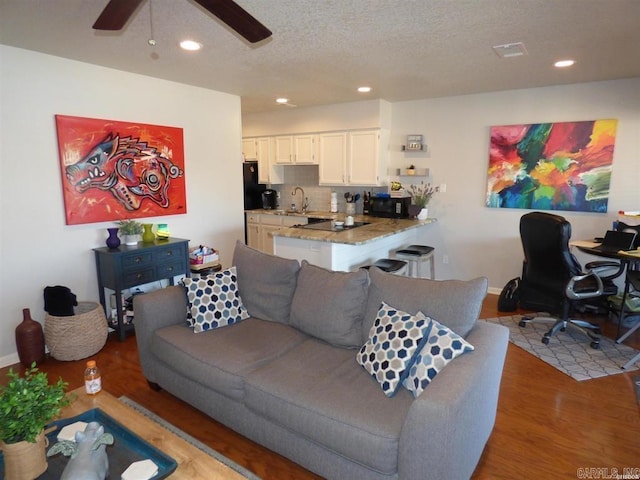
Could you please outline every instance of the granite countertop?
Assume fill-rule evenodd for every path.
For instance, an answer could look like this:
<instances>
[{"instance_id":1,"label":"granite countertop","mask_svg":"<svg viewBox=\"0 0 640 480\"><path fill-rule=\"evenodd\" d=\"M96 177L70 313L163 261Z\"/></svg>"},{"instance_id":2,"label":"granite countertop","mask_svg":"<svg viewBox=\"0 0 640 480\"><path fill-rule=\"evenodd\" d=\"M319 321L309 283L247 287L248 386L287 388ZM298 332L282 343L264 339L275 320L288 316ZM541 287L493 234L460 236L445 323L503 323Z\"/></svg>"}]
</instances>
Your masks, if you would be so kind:
<instances>
[{"instance_id":1,"label":"granite countertop","mask_svg":"<svg viewBox=\"0 0 640 480\"><path fill-rule=\"evenodd\" d=\"M402 232L408 230L421 227L436 221L435 217L424 220L380 218L366 215L354 215L354 222L366 222L370 224L354 228L348 228L343 231L331 231L313 230L293 227L280 229L272 234L276 236L306 240L357 245L363 244ZM304 213L287 213L281 210L251 210L250 212L258 214L265 214L299 216L318 218L324 218L328 220L339 220L344 221L346 214L316 211L311 211Z\"/></svg>"}]
</instances>

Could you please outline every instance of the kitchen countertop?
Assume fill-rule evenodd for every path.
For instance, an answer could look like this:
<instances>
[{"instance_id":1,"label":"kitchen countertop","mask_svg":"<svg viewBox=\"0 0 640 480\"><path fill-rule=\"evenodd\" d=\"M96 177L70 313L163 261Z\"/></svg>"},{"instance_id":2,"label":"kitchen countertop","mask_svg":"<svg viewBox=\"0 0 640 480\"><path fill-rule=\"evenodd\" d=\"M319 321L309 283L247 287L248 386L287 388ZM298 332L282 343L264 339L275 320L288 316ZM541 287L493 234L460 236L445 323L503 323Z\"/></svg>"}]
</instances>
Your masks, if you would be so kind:
<instances>
[{"instance_id":1,"label":"kitchen countertop","mask_svg":"<svg viewBox=\"0 0 640 480\"><path fill-rule=\"evenodd\" d=\"M436 221L435 217L424 220L408 219L397 219L374 217L366 215L354 215L354 222L366 222L370 224L337 232L314 230L293 227L280 229L272 234L276 236L305 240L356 245L364 244L405 231L421 227ZM287 213L281 210L259 210L246 211L257 214L264 214L298 216L339 220L344 221L346 214L316 211L311 211L304 213Z\"/></svg>"}]
</instances>

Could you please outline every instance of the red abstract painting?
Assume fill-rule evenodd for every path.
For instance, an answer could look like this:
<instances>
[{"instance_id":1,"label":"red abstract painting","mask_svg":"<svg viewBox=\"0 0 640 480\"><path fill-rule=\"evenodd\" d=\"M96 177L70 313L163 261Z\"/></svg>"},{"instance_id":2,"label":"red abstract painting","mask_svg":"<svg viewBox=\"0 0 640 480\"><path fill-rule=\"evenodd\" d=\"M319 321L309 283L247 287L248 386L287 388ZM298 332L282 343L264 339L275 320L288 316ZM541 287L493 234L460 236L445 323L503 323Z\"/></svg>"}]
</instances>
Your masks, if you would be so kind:
<instances>
[{"instance_id":1,"label":"red abstract painting","mask_svg":"<svg viewBox=\"0 0 640 480\"><path fill-rule=\"evenodd\" d=\"M486 206L496 208L515 208L545 210L562 210L607 213L617 122L614 118L602 120L499 126L491 127L491 133Z\"/></svg>"},{"instance_id":2,"label":"red abstract painting","mask_svg":"<svg viewBox=\"0 0 640 480\"><path fill-rule=\"evenodd\" d=\"M187 213L186 204L183 132L182 128L67 116L55 115L56 122L66 219L68 225L182 214Z\"/></svg>"}]
</instances>

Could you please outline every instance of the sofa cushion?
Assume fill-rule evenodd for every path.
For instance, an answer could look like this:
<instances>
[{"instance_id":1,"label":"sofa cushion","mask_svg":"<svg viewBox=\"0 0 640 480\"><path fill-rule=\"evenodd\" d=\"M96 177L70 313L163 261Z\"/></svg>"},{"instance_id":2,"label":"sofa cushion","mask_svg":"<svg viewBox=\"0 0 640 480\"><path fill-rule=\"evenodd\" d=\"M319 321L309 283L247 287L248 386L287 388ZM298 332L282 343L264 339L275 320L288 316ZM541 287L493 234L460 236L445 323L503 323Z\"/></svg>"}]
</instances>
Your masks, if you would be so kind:
<instances>
[{"instance_id":1,"label":"sofa cushion","mask_svg":"<svg viewBox=\"0 0 640 480\"><path fill-rule=\"evenodd\" d=\"M376 317L379 306L383 301L414 315L419 311L445 325L463 337L467 335L475 323L479 315L483 300L486 295L488 283L486 278L477 278L469 281L451 280L439 281L427 279L404 277L384 272L379 269L370 269L369 273L371 281L365 316L363 321L362 344L366 341L371 327Z\"/></svg>"},{"instance_id":2,"label":"sofa cushion","mask_svg":"<svg viewBox=\"0 0 640 480\"><path fill-rule=\"evenodd\" d=\"M225 326L236 323L249 317L247 312L238 293L236 270L234 266L226 270L202 277L187 277L182 280L187 291L188 301L188 310L187 319L194 328L194 332L199 333L211 329Z\"/></svg>"},{"instance_id":3,"label":"sofa cushion","mask_svg":"<svg viewBox=\"0 0 640 480\"><path fill-rule=\"evenodd\" d=\"M410 368L415 359L415 353L419 351L428 338L429 331L432 327L432 321L420 312L415 316L394 308L383 302L380 307L375 322L370 331L368 340L361 348L356 357L358 363L363 366L366 371L373 376L380 385L386 396L392 397L400 387Z\"/></svg>"},{"instance_id":4,"label":"sofa cushion","mask_svg":"<svg viewBox=\"0 0 640 480\"><path fill-rule=\"evenodd\" d=\"M303 259L298 278L297 285L292 302L290 324L310 335L323 340L335 346L350 348L358 348L362 345L361 338L362 321L367 298L369 280L367 271L362 269L355 272L340 272L327 270L310 264Z\"/></svg>"},{"instance_id":5,"label":"sofa cushion","mask_svg":"<svg viewBox=\"0 0 640 480\"><path fill-rule=\"evenodd\" d=\"M150 350L159 361L171 366L173 370L226 396L241 401L244 394L244 378L249 372L278 357L302 342L308 337L294 328L285 325L253 318L250 318L230 327L211 330L195 335L191 329L183 324L166 327L157 330L152 337Z\"/></svg>"},{"instance_id":6,"label":"sofa cushion","mask_svg":"<svg viewBox=\"0 0 640 480\"><path fill-rule=\"evenodd\" d=\"M292 300L296 286L298 273L300 266L297 260L286 259L263 253L248 247L238 240L234 251L233 262L237 270L239 291L249 315L266 320L288 324Z\"/></svg>"},{"instance_id":7,"label":"sofa cushion","mask_svg":"<svg viewBox=\"0 0 640 480\"><path fill-rule=\"evenodd\" d=\"M474 347L464 339L443 325L432 319L432 327L421 349L416 352L415 360L408 369L403 382L403 386L409 390L415 397L419 396L438 373L452 360L466 352L474 350Z\"/></svg>"},{"instance_id":8,"label":"sofa cushion","mask_svg":"<svg viewBox=\"0 0 640 480\"><path fill-rule=\"evenodd\" d=\"M397 473L399 440L405 417L414 400L409 392L402 388L392 400L381 394L379 386L354 360L352 350L336 348L316 339L309 339L279 358L251 372L246 379L245 405L251 410L277 424L345 457L383 474L392 476Z\"/></svg>"}]
</instances>

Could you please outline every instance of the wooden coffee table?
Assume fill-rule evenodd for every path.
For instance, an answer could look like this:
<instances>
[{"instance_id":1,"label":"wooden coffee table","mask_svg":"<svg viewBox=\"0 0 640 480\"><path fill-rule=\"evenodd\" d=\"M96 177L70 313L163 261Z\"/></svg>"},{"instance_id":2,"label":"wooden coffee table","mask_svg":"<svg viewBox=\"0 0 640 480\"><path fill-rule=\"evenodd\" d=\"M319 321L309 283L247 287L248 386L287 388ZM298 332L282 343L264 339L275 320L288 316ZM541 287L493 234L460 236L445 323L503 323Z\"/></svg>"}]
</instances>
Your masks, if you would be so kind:
<instances>
[{"instance_id":1,"label":"wooden coffee table","mask_svg":"<svg viewBox=\"0 0 640 480\"><path fill-rule=\"evenodd\" d=\"M87 396L83 386L71 392L76 395L76 400L62 411L61 417L66 418L76 416L94 408L99 408L151 444L174 459L178 465L176 470L169 476L173 479L204 480L218 479L241 480L246 478L229 467L208 455L147 417L121 402L115 397L104 391L94 397Z\"/></svg>"}]
</instances>

